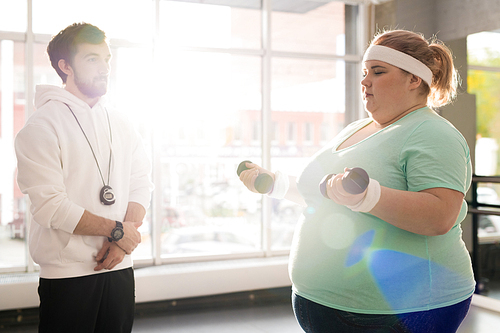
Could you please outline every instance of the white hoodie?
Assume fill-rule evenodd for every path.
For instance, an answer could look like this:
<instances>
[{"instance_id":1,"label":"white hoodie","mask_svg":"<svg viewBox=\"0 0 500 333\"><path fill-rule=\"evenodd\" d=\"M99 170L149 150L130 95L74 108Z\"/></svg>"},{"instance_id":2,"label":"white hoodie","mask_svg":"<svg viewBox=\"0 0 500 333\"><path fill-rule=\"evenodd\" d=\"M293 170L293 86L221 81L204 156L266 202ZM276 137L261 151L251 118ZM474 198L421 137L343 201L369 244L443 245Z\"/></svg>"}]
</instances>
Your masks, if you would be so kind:
<instances>
[{"instance_id":1,"label":"white hoodie","mask_svg":"<svg viewBox=\"0 0 500 333\"><path fill-rule=\"evenodd\" d=\"M74 235L73 232L85 209L96 215L123 222L129 202L137 202L146 208L149 206L152 187L150 179L151 165L139 136L131 124L118 114L108 109L111 128L111 138L105 108L100 101L92 108L86 103L64 89L56 86L37 86L35 98L36 110L18 134L15 141L15 148L18 161L18 172L17 181L22 192L28 195L31 202L31 212L33 217L30 229L29 247L33 260L40 265L40 277L45 278L65 278L95 274L94 268L97 264L95 258L107 237ZM116 200L114 205L102 205L99 196L103 183L89 144L72 113L70 107L78 119L94 151L105 182L113 188ZM132 258L127 255L122 262L113 269L117 270L132 266ZM110 145L112 149L111 169L108 184Z\"/></svg>"}]
</instances>

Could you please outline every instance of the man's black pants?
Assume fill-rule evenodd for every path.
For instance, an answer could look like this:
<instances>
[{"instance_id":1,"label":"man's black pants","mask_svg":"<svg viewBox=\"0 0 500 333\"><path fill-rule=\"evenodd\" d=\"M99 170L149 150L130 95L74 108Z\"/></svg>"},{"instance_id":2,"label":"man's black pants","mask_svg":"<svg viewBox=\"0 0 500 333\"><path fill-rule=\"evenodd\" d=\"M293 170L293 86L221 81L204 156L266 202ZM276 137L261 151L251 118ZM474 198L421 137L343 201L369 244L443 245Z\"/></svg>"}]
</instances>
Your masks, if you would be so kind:
<instances>
[{"instance_id":1,"label":"man's black pants","mask_svg":"<svg viewBox=\"0 0 500 333\"><path fill-rule=\"evenodd\" d=\"M38 291L40 299L40 305L39 312L40 316L39 333L67 333L71 332L78 333L129 333L132 329L135 307L135 285L133 268L81 277L60 279L48 279L40 278Z\"/></svg>"}]
</instances>

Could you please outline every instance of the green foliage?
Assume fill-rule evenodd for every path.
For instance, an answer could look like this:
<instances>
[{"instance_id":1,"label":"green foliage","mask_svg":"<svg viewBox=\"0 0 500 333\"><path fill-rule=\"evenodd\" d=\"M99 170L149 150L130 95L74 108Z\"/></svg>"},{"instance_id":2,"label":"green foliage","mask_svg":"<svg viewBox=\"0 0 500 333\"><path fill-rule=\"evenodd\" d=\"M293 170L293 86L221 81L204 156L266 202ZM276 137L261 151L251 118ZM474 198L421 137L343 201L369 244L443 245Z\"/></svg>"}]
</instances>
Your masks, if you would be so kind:
<instances>
[{"instance_id":1,"label":"green foliage","mask_svg":"<svg viewBox=\"0 0 500 333\"><path fill-rule=\"evenodd\" d=\"M500 143L500 53L489 51L485 51L486 56L479 59L470 56L467 62L471 65L490 67L497 67L499 71L483 70L476 69L472 70L468 70L467 83L468 93L476 95L476 113L477 135L479 137L495 138ZM496 159L500 162L500 150ZM500 164L497 168L499 171Z\"/></svg>"},{"instance_id":2,"label":"green foliage","mask_svg":"<svg viewBox=\"0 0 500 333\"><path fill-rule=\"evenodd\" d=\"M486 48L481 50L483 51L483 57L472 56L468 55L468 61L469 65L473 65L491 67L500 67L500 52Z\"/></svg>"},{"instance_id":3,"label":"green foliage","mask_svg":"<svg viewBox=\"0 0 500 333\"><path fill-rule=\"evenodd\" d=\"M500 138L500 73L475 70L469 70L467 82L469 93L476 95L477 117L477 133L483 137L491 137Z\"/></svg>"},{"instance_id":4,"label":"green foliage","mask_svg":"<svg viewBox=\"0 0 500 333\"><path fill-rule=\"evenodd\" d=\"M477 117L477 134L483 137L492 137L500 140L500 72L496 72L479 70L468 70L467 86L469 93L476 95ZM472 65L490 67L496 67L500 69L500 53L489 50L485 50L485 56L480 58L469 57L468 62Z\"/></svg>"}]
</instances>

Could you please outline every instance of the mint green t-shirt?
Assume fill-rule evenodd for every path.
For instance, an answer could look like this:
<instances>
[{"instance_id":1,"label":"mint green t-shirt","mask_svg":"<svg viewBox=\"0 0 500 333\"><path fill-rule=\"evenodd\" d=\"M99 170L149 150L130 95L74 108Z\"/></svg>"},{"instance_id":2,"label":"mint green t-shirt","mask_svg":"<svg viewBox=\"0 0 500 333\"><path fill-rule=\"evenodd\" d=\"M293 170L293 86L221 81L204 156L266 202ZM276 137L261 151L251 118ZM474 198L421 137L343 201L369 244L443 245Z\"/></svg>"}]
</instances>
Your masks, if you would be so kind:
<instances>
[{"instance_id":1,"label":"mint green t-shirt","mask_svg":"<svg viewBox=\"0 0 500 333\"><path fill-rule=\"evenodd\" d=\"M383 186L399 190L416 191L439 187L453 189L465 194L471 184L471 164L468 145L462 135L446 120L428 108L423 108L415 111L353 146L337 151L337 147L355 132L370 123L372 119L363 119L348 126L328 145L312 157L298 179L298 189L308 204L297 226L292 246L289 269L294 291L299 295L322 305L350 312L373 314L386 314L422 311L455 304L471 296L475 286L469 254L462 239L460 223L466 216L467 206L465 200L455 226L446 235L434 236L423 236L400 229L368 213L354 212L323 197L320 192L318 184L326 174L342 173L345 167L361 167Z\"/></svg>"}]
</instances>

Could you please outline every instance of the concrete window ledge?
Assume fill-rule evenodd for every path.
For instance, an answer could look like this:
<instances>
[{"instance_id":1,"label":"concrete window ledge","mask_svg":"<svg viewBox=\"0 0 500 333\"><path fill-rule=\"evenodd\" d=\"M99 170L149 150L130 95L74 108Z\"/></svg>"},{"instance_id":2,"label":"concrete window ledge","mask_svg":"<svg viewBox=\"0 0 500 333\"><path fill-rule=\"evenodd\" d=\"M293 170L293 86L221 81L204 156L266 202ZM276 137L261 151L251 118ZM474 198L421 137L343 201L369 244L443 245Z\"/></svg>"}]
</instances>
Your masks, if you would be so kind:
<instances>
[{"instance_id":1,"label":"concrete window ledge","mask_svg":"<svg viewBox=\"0 0 500 333\"><path fill-rule=\"evenodd\" d=\"M139 303L178 299L264 289L286 287L291 285L288 274L288 256L200 262L161 265L135 269L136 287L136 302ZM4 274L0 276L0 311L38 307L39 301L37 292L39 273L21 273L19 274Z\"/></svg>"},{"instance_id":2,"label":"concrete window ledge","mask_svg":"<svg viewBox=\"0 0 500 333\"><path fill-rule=\"evenodd\" d=\"M278 288L291 286L288 274L288 256L279 257L226 260L189 263L170 264L140 268L135 268L136 288L136 303L143 303L233 293L237 292ZM39 301L37 292L38 282L38 273L21 273L17 274L0 274L0 311L30 308L38 307ZM471 305L500 313L500 301L489 297L474 294Z\"/></svg>"}]
</instances>

